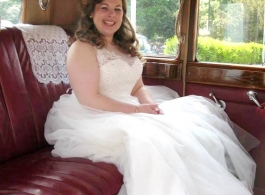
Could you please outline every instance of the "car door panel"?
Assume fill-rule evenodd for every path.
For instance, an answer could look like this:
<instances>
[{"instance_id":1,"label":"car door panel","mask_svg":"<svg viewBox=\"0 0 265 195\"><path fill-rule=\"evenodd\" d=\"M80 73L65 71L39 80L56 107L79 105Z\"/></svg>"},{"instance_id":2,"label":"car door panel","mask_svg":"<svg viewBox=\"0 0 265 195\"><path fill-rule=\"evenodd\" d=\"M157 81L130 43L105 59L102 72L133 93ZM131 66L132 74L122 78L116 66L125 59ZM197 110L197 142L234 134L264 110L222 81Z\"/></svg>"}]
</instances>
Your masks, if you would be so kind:
<instances>
[{"instance_id":1,"label":"car door panel","mask_svg":"<svg viewBox=\"0 0 265 195\"><path fill-rule=\"evenodd\" d=\"M225 112L226 112L231 120L257 138L261 142L259 146L251 150L250 153L253 158L257 164L256 176L255 185L255 195L264 195L265 189L265 152L265 110L258 107L254 102L250 100L246 94L251 89L239 88L220 86L200 84L188 83L186 85L186 95L199 95L210 98L208 93L213 93L218 100L223 100L226 104ZM258 95L258 99L264 106L265 98L265 90L254 90Z\"/></svg>"},{"instance_id":2,"label":"car door panel","mask_svg":"<svg viewBox=\"0 0 265 195\"><path fill-rule=\"evenodd\" d=\"M251 100L247 94L247 92L251 91L255 93L257 102L265 107L265 69L261 67L260 68L254 67L240 66L221 64L202 63L196 62L190 62L187 66L185 89L185 95L199 95L210 98L209 94L213 93L218 100L223 100L226 104L225 112L226 112L231 120L238 125L260 140L260 145L249 152L257 164L255 184L255 195L264 195L265 193L265 138L265 109L261 109L255 102Z\"/></svg>"}]
</instances>

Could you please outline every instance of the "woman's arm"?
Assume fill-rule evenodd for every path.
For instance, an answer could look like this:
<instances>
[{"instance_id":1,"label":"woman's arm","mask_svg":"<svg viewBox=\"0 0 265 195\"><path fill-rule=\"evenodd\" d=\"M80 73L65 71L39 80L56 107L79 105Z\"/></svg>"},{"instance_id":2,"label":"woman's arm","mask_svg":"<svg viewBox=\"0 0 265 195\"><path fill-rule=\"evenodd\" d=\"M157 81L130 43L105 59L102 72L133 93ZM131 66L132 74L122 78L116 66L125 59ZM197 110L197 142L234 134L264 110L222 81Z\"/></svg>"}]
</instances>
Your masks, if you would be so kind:
<instances>
[{"instance_id":1,"label":"woman's arm","mask_svg":"<svg viewBox=\"0 0 265 195\"><path fill-rule=\"evenodd\" d=\"M77 98L80 104L89 107L105 111L119 112L128 113L132 113L137 112L136 105L129 104L116 101L103 95L99 94L99 68L97 59L96 55L96 49L92 46L90 44L79 41L72 44L68 52L67 57L67 70L71 86L74 91ZM139 105L138 110L139 112L152 113L154 114L154 107L157 107L156 104L149 104L147 105Z\"/></svg>"},{"instance_id":2,"label":"woman's arm","mask_svg":"<svg viewBox=\"0 0 265 195\"><path fill-rule=\"evenodd\" d=\"M131 94L132 95L138 98L139 102L144 105L145 104L155 104L155 103L147 89L145 87L142 80L142 76L137 82L134 87ZM156 114L163 114L162 110L158 108L158 104L155 108L154 106L154 112L155 110Z\"/></svg>"},{"instance_id":3,"label":"woman's arm","mask_svg":"<svg viewBox=\"0 0 265 195\"><path fill-rule=\"evenodd\" d=\"M139 101L141 104L152 103L152 104L155 103L152 98L151 96L145 87L142 80L142 76L137 82L134 87L132 91L131 95L137 97Z\"/></svg>"}]
</instances>

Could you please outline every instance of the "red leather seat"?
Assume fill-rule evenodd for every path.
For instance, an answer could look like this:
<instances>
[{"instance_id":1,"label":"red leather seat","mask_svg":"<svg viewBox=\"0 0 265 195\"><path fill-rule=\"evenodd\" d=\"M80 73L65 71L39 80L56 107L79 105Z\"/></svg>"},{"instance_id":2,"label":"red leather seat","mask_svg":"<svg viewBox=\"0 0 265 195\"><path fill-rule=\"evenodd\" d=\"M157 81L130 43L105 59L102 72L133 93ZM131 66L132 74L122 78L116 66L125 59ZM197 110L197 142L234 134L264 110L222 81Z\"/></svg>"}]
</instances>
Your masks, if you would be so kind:
<instances>
[{"instance_id":1,"label":"red leather seat","mask_svg":"<svg viewBox=\"0 0 265 195\"><path fill-rule=\"evenodd\" d=\"M0 194L50 194L54 195L58 194L69 195L113 195L118 193L120 188L123 183L122 176L114 165L105 163L94 163L88 159L74 158L58 158L52 157L51 152L53 147L48 145L44 137L44 125L47 114L54 101L58 100L60 95L64 94L69 86L62 83L58 85L50 84L41 84L35 78L31 70L31 66L29 56L20 30L13 28L1 29L0 34L0 152Z\"/></svg>"}]
</instances>

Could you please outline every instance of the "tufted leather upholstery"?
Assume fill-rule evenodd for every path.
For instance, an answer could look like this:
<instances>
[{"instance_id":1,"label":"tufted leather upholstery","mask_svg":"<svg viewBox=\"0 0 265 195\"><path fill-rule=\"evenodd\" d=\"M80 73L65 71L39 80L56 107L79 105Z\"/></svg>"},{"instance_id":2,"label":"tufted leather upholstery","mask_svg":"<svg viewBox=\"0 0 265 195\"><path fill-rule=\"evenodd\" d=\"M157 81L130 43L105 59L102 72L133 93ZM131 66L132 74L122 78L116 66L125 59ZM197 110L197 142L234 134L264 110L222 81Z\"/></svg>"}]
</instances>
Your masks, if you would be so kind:
<instances>
[{"instance_id":1,"label":"tufted leather upholstery","mask_svg":"<svg viewBox=\"0 0 265 195\"><path fill-rule=\"evenodd\" d=\"M122 176L114 165L103 163L94 163L87 159L75 158L64 159L60 158L55 158L51 156L52 147L47 144L44 137L44 124L48 112L54 101L58 100L60 95L66 92L69 86L62 83L58 85L50 84L45 85L38 82L35 78L31 70L31 65L24 41L20 30L13 28L1 29L0 34L0 152L0 194L54 194L75 195L80 194L87 195L113 195L118 193L122 183Z\"/></svg>"}]
</instances>

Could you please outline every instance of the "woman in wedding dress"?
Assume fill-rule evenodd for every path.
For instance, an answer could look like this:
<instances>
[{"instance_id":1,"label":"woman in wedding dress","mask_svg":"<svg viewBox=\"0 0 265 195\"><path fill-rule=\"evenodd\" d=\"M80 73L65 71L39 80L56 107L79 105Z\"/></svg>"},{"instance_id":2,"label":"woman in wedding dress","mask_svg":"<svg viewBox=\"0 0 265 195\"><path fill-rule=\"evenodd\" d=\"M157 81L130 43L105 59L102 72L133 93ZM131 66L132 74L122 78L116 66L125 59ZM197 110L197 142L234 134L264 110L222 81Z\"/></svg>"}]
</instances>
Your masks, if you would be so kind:
<instances>
[{"instance_id":1,"label":"woman in wedding dress","mask_svg":"<svg viewBox=\"0 0 265 195\"><path fill-rule=\"evenodd\" d=\"M53 155L63 157L79 157L88 158L94 161L101 161L115 164L124 177L124 183L119 193L121 195L246 195L252 194L256 165L235 135L235 129L241 133L246 133L230 121L225 112L219 108L209 99L198 96L177 97L177 93L165 87L145 87L141 77L143 68L134 31L126 16L126 0L88 0L88 4L83 6L83 14L76 35L77 40L70 47L67 58L67 70L73 92L62 96L53 106L48 115L45 127L45 136L48 142L54 145ZM249 135L249 139L255 143L255 139Z\"/></svg>"}]
</instances>

